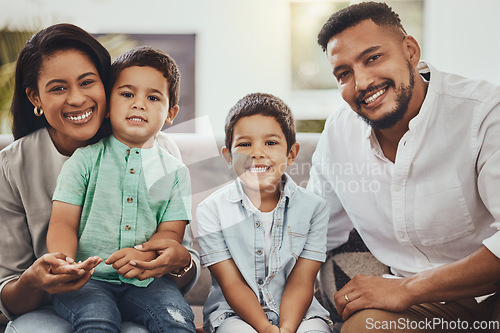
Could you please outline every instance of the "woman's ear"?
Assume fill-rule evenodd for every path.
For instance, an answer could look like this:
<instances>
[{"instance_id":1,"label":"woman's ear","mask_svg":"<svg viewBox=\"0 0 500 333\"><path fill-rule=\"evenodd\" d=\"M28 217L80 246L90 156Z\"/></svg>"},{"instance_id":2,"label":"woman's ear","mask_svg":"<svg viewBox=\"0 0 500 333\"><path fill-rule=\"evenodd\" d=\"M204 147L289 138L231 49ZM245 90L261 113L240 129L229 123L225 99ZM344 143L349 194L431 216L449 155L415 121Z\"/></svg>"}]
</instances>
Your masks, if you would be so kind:
<instances>
[{"instance_id":1,"label":"woman's ear","mask_svg":"<svg viewBox=\"0 0 500 333\"><path fill-rule=\"evenodd\" d=\"M229 166L232 166L232 158L231 154L227 148L225 147L227 146L223 146L221 150L222 153L226 161Z\"/></svg>"},{"instance_id":2,"label":"woman's ear","mask_svg":"<svg viewBox=\"0 0 500 333\"><path fill-rule=\"evenodd\" d=\"M26 94L28 98L35 108L36 107L41 107L41 104L40 99L38 93L35 89L30 88L26 88L25 91Z\"/></svg>"},{"instance_id":3,"label":"woman's ear","mask_svg":"<svg viewBox=\"0 0 500 333\"><path fill-rule=\"evenodd\" d=\"M295 142L290 149L289 154L288 152L287 165L289 166L293 164L298 154L300 147L299 143Z\"/></svg>"},{"instance_id":4,"label":"woman's ear","mask_svg":"<svg viewBox=\"0 0 500 333\"><path fill-rule=\"evenodd\" d=\"M169 109L167 117L165 121L166 124L169 125L169 126L173 124L173 122L177 115L179 111L179 107L178 105L174 105Z\"/></svg>"}]
</instances>

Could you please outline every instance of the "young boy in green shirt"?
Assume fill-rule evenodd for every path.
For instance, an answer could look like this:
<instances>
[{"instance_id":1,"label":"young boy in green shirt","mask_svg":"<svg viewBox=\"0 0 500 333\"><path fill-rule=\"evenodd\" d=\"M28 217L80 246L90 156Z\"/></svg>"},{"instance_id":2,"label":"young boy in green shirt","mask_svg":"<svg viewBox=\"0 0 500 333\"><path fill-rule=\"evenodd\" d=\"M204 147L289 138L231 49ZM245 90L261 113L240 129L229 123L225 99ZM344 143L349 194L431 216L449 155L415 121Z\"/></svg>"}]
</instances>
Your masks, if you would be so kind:
<instances>
[{"instance_id":1,"label":"young boy in green shirt","mask_svg":"<svg viewBox=\"0 0 500 333\"><path fill-rule=\"evenodd\" d=\"M48 252L63 252L70 262L83 260L92 256L104 258L107 265L101 264L96 267L91 280L79 290L52 296L51 300L55 310L60 316L71 322L74 332L97 330L109 332L119 332L122 319L136 322L145 326L152 332L194 332L193 313L174 281L164 278L137 280L143 270L133 264L135 260L148 261L157 257L156 251L139 251L133 247L149 240L162 238L182 242L185 226L191 218L190 183L188 170L183 164L158 145L156 138L164 123L171 125L178 112L179 72L173 59L161 51L142 46L122 54L112 65L112 87L109 94L109 114L112 130L112 135L91 146L78 149L63 166L53 198L53 206L47 239Z\"/></svg>"}]
</instances>

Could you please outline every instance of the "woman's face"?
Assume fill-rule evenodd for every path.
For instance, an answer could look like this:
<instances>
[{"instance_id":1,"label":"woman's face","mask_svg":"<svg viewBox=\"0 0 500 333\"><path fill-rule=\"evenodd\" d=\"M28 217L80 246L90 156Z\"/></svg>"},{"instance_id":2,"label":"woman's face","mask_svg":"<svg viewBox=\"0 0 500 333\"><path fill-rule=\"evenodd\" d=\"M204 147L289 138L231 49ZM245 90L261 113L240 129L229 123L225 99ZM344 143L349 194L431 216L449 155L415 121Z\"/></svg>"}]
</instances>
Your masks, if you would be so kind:
<instances>
[{"instance_id":1,"label":"woman's face","mask_svg":"<svg viewBox=\"0 0 500 333\"><path fill-rule=\"evenodd\" d=\"M32 103L41 108L50 126L49 132L54 143L59 151L64 154L69 155L78 147L85 146L96 133L101 125L106 112L106 98L104 86L94 64L87 55L78 50L70 49L57 52L43 60L38 79L38 92L28 88L26 92Z\"/></svg>"}]
</instances>

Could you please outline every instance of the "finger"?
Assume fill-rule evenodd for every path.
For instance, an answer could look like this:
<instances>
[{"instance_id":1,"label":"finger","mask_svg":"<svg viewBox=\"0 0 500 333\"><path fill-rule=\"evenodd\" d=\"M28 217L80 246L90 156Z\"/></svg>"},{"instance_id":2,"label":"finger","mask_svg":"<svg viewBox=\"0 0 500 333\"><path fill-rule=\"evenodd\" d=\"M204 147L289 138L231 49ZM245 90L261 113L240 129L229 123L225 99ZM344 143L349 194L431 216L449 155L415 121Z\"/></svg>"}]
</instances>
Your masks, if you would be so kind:
<instances>
[{"instance_id":1,"label":"finger","mask_svg":"<svg viewBox=\"0 0 500 333\"><path fill-rule=\"evenodd\" d=\"M123 273L123 277L127 278L128 279L135 278L144 271L144 270L136 268L132 268L131 270L124 274Z\"/></svg>"},{"instance_id":2,"label":"finger","mask_svg":"<svg viewBox=\"0 0 500 333\"><path fill-rule=\"evenodd\" d=\"M124 257L119 259L112 264L112 267L118 271L124 267L127 266L131 266L129 263L130 259L126 257Z\"/></svg>"},{"instance_id":3,"label":"finger","mask_svg":"<svg viewBox=\"0 0 500 333\"><path fill-rule=\"evenodd\" d=\"M159 268L157 267L164 267L168 266L168 262L164 262L163 259L159 259L162 257L157 257L157 258L150 261L148 261L134 260L130 261L130 264L136 267L141 268L147 270L154 270Z\"/></svg>"},{"instance_id":4,"label":"finger","mask_svg":"<svg viewBox=\"0 0 500 333\"><path fill-rule=\"evenodd\" d=\"M52 294L56 294L68 292L78 290L89 281L95 270L91 270L91 271L82 276L78 279L77 280L69 281L65 283L58 283L50 287L47 291Z\"/></svg>"},{"instance_id":5,"label":"finger","mask_svg":"<svg viewBox=\"0 0 500 333\"><path fill-rule=\"evenodd\" d=\"M123 251L119 250L115 252L106 260L105 259L105 263L109 265L112 264L118 260L124 257L127 254Z\"/></svg>"},{"instance_id":6,"label":"finger","mask_svg":"<svg viewBox=\"0 0 500 333\"><path fill-rule=\"evenodd\" d=\"M143 272L142 273L137 275L136 278L141 281L150 278L158 278L163 276L164 275L164 271L160 269L156 269L154 270L143 270Z\"/></svg>"},{"instance_id":7,"label":"finger","mask_svg":"<svg viewBox=\"0 0 500 333\"><path fill-rule=\"evenodd\" d=\"M167 239L154 239L156 240L151 240L142 244L136 245L134 248L141 251L147 251L152 250L156 251L159 250L163 250L171 246L173 246L172 242L178 243L173 240Z\"/></svg>"},{"instance_id":8,"label":"finger","mask_svg":"<svg viewBox=\"0 0 500 333\"><path fill-rule=\"evenodd\" d=\"M83 269L87 271L89 271L93 268L94 268L100 263L104 260L97 256L93 256L95 257L90 257L85 260L82 262L77 264L78 267Z\"/></svg>"},{"instance_id":9,"label":"finger","mask_svg":"<svg viewBox=\"0 0 500 333\"><path fill-rule=\"evenodd\" d=\"M125 265L124 265L118 269L117 268L117 273L120 275L124 275L126 274L135 268L135 267L128 264L127 264Z\"/></svg>"}]
</instances>

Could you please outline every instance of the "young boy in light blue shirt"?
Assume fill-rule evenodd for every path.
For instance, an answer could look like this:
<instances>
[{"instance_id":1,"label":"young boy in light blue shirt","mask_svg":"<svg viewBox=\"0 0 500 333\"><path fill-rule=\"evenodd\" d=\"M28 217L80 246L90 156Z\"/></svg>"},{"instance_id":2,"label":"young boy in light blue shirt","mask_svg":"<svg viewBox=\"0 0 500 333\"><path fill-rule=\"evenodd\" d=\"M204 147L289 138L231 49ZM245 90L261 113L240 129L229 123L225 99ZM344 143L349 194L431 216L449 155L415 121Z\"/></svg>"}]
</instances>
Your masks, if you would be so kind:
<instances>
[{"instance_id":1,"label":"young boy in light blue shirt","mask_svg":"<svg viewBox=\"0 0 500 333\"><path fill-rule=\"evenodd\" d=\"M52 296L51 300L55 310L60 316L71 322L74 332L98 331L119 332L122 319L139 323L152 332L194 332L193 313L176 284L170 278L142 279L140 274L145 271L134 265L134 260L149 261L157 257L156 251L139 251L133 247L153 239L171 239L181 244L186 224L190 219L190 182L187 167L158 145L156 137L164 124L171 124L178 112L179 73L174 60L161 51L142 46L122 54L112 65L112 88L109 95L109 115L113 134L94 145L78 149L63 166L53 198L53 206L47 239L48 252L63 252L71 262L82 260L95 255L106 259L106 263L97 266L91 280L79 290Z\"/></svg>"},{"instance_id":2,"label":"young boy in light blue shirt","mask_svg":"<svg viewBox=\"0 0 500 333\"><path fill-rule=\"evenodd\" d=\"M267 94L250 94L241 99L230 111L226 119L224 156L238 177L234 182L215 192L198 206L196 232L201 249L201 262L213 274L212 287L204 308L204 331L221 333L232 332L330 332L328 313L314 297L314 282L321 264L325 260L328 213L326 202L318 196L296 185L285 172L287 166L293 164L300 147L296 142L293 116L287 105L277 97Z\"/></svg>"}]
</instances>

